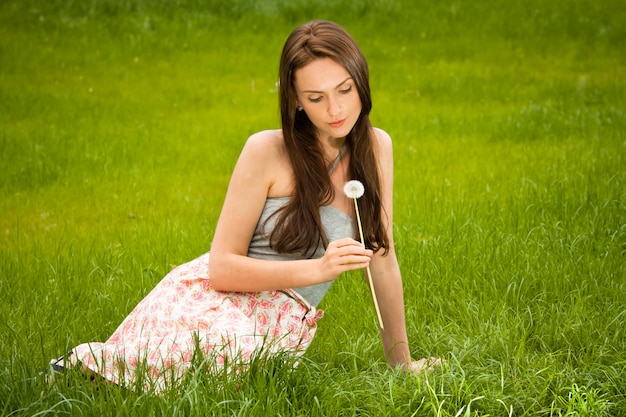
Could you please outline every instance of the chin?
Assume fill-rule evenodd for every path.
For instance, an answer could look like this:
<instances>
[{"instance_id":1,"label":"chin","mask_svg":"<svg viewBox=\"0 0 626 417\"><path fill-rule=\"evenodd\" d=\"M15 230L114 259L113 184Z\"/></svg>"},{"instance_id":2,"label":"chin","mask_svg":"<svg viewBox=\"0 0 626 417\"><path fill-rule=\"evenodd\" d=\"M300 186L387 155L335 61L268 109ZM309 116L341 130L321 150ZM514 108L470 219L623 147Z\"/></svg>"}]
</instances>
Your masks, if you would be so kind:
<instances>
[{"instance_id":1,"label":"chin","mask_svg":"<svg viewBox=\"0 0 626 417\"><path fill-rule=\"evenodd\" d=\"M346 128L342 129L342 136L340 137L345 137L353 130L355 125L353 124L349 127L351 128Z\"/></svg>"}]
</instances>

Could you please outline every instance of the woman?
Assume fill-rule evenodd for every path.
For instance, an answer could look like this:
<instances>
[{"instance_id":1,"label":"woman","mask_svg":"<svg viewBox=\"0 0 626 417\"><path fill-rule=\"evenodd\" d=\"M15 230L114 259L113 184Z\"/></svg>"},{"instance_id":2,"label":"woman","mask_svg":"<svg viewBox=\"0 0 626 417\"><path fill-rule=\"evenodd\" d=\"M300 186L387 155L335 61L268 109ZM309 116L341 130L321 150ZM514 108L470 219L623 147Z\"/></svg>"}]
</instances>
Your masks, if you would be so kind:
<instances>
[{"instance_id":1,"label":"woman","mask_svg":"<svg viewBox=\"0 0 626 417\"><path fill-rule=\"evenodd\" d=\"M380 330L387 361L390 365L417 372L440 361L411 361L406 331L401 277L393 245L392 224L392 198L393 172L391 139L384 131L372 127L369 120L371 102L367 62L355 42L343 28L332 22L314 21L297 28L285 42L280 63L280 102L282 129L257 133L249 138L235 167L215 233L210 255L206 254L171 271L131 313L106 343L87 343L74 348L68 356L53 362L53 367L78 364L114 383L125 385L136 384L140 374L146 377L143 387L162 390L189 369L193 355L199 350L218 367L229 361L244 363L261 350L265 353L288 351L297 356L303 354L311 341L322 313L316 307L335 278L345 271L370 268L384 326ZM366 192L359 202L365 247L356 239L354 203L342 192L345 183L353 178L363 182Z\"/></svg>"}]
</instances>

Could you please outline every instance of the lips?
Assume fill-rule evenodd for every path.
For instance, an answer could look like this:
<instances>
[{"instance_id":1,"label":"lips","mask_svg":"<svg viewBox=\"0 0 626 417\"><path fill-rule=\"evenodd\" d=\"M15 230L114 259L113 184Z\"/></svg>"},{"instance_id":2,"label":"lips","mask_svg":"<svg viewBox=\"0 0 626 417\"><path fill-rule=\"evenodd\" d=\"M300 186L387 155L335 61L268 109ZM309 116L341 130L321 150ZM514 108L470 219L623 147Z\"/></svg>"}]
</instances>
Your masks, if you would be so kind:
<instances>
[{"instance_id":1,"label":"lips","mask_svg":"<svg viewBox=\"0 0 626 417\"><path fill-rule=\"evenodd\" d=\"M329 123L329 125L333 128L338 128L342 126L345 122L346 119L343 119L341 120Z\"/></svg>"}]
</instances>

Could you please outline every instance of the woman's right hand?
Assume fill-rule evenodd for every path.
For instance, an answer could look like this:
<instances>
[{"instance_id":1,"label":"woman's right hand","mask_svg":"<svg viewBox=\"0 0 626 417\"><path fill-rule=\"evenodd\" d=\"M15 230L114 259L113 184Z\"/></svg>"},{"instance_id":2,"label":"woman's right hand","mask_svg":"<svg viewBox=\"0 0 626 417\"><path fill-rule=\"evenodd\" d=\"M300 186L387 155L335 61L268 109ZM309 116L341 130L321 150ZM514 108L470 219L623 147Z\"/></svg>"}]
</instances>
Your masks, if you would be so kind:
<instances>
[{"instance_id":1,"label":"woman's right hand","mask_svg":"<svg viewBox=\"0 0 626 417\"><path fill-rule=\"evenodd\" d=\"M361 243L351 238L344 238L329 243L329 244L322 258L320 258L320 268L323 281L329 281L336 278L340 274L351 270L362 269L368 267L373 254L372 250L364 248Z\"/></svg>"}]
</instances>

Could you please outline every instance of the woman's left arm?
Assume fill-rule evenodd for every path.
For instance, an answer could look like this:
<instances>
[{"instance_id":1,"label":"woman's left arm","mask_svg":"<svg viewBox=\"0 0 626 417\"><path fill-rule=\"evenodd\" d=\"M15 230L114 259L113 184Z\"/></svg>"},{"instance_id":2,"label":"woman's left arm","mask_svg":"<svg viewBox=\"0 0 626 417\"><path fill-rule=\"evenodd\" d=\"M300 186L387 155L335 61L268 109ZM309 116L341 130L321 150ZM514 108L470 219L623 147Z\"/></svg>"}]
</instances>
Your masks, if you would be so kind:
<instances>
[{"instance_id":1,"label":"woman's left arm","mask_svg":"<svg viewBox=\"0 0 626 417\"><path fill-rule=\"evenodd\" d=\"M381 193L383 208L383 220L389 240L389 252L383 256L383 249L374 255L370 263L372 277L385 330L381 330L381 337L386 358L390 366L401 366L407 369L413 368L406 329L405 312L402 279L394 247L393 232L393 157L391 139L387 133L379 129L375 129L381 186Z\"/></svg>"}]
</instances>

